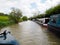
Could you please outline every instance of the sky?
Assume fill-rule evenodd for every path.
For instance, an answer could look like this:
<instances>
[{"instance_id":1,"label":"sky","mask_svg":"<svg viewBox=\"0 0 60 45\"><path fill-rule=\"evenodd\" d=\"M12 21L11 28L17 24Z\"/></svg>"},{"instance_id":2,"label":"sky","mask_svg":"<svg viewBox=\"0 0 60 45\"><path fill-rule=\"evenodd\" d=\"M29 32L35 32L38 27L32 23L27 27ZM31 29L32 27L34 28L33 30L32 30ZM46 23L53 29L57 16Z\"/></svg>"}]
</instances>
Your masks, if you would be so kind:
<instances>
[{"instance_id":1,"label":"sky","mask_svg":"<svg viewBox=\"0 0 60 45\"><path fill-rule=\"evenodd\" d=\"M0 0L0 12L9 13L11 12L11 8L13 7L18 8L22 11L23 15L26 16L30 17L34 15L36 12L36 14L41 13L43 13L48 9L57 5L58 4L60 4L60 0Z\"/></svg>"}]
</instances>

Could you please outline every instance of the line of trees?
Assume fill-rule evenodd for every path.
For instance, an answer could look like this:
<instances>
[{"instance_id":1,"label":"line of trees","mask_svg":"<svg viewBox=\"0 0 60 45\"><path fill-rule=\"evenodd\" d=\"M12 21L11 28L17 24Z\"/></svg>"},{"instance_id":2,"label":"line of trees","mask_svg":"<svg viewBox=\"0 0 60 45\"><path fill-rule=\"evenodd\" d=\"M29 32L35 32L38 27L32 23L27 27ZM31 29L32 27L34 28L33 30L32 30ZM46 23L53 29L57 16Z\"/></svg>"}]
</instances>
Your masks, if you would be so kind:
<instances>
[{"instance_id":1,"label":"line of trees","mask_svg":"<svg viewBox=\"0 0 60 45\"><path fill-rule=\"evenodd\" d=\"M52 15L56 14L60 14L60 4L58 4L58 5L49 9L45 11L45 14L39 14L36 16L31 17L29 18L30 20L40 18L50 17Z\"/></svg>"},{"instance_id":2,"label":"line of trees","mask_svg":"<svg viewBox=\"0 0 60 45\"><path fill-rule=\"evenodd\" d=\"M29 19L25 16L23 16L21 10L16 8L12 8L12 12L11 10L10 14L8 14L0 13L0 15L5 16L9 16L9 19L11 22L18 23L22 21L25 21ZM58 5L49 9L45 11L45 14L37 14L37 16L34 16L29 18L30 20L39 18L50 17L52 15L56 14L60 14L60 4L58 4Z\"/></svg>"},{"instance_id":3,"label":"line of trees","mask_svg":"<svg viewBox=\"0 0 60 45\"><path fill-rule=\"evenodd\" d=\"M17 8L12 8L12 11L8 14L0 13L0 29L6 26L18 23L23 21L27 21L28 20L27 16L23 16L21 10Z\"/></svg>"},{"instance_id":4,"label":"line of trees","mask_svg":"<svg viewBox=\"0 0 60 45\"><path fill-rule=\"evenodd\" d=\"M60 4L58 4L58 5L54 7L47 10L46 10L45 14L46 12L46 17L50 17L52 15L56 14L60 14Z\"/></svg>"},{"instance_id":5,"label":"line of trees","mask_svg":"<svg viewBox=\"0 0 60 45\"><path fill-rule=\"evenodd\" d=\"M8 14L0 13L0 16L8 16Z\"/></svg>"},{"instance_id":6,"label":"line of trees","mask_svg":"<svg viewBox=\"0 0 60 45\"><path fill-rule=\"evenodd\" d=\"M0 16L7 16L8 17L10 22L13 23L18 23L23 21L27 21L28 20L27 16L23 16L21 10L17 8L12 8L11 12L8 14L0 13Z\"/></svg>"}]
</instances>

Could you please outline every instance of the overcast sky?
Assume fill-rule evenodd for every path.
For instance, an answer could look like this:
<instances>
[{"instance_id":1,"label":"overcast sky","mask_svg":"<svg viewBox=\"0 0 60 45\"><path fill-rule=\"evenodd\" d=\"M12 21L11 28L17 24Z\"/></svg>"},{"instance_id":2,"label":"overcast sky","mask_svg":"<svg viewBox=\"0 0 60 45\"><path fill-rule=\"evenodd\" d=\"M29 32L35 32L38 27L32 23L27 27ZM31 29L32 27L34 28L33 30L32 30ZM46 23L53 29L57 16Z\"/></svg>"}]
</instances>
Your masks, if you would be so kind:
<instances>
[{"instance_id":1,"label":"overcast sky","mask_svg":"<svg viewBox=\"0 0 60 45\"><path fill-rule=\"evenodd\" d=\"M32 14L36 13L34 12L39 13L37 12L41 13L45 13L43 12L51 7L53 7L60 3L60 0L0 0L0 12L9 13L10 12L12 7L19 8L23 13L23 15L29 16L27 17L34 16Z\"/></svg>"}]
</instances>

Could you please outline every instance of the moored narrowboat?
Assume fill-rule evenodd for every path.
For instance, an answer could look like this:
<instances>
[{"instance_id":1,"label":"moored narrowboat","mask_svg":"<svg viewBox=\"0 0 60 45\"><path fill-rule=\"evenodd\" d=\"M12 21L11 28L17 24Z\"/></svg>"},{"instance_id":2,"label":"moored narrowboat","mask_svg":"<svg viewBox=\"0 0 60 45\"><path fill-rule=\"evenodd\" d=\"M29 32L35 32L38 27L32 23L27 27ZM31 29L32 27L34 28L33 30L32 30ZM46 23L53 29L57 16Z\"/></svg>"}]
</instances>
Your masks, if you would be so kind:
<instances>
[{"instance_id":1,"label":"moored narrowboat","mask_svg":"<svg viewBox=\"0 0 60 45\"><path fill-rule=\"evenodd\" d=\"M55 33L60 35L60 14L58 14L50 16L50 21L48 23L48 30L49 30Z\"/></svg>"}]
</instances>

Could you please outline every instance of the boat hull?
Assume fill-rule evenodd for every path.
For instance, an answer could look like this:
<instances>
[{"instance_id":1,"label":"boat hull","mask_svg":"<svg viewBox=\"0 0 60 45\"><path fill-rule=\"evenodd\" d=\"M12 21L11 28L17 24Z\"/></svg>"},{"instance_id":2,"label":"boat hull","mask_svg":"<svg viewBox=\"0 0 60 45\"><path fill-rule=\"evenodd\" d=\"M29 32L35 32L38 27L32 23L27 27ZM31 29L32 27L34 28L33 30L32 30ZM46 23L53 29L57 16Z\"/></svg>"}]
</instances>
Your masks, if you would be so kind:
<instances>
[{"instance_id":1,"label":"boat hull","mask_svg":"<svg viewBox=\"0 0 60 45\"><path fill-rule=\"evenodd\" d=\"M48 25L48 30L56 34L58 34L56 35L60 37L60 28L59 27L51 26L53 25Z\"/></svg>"}]
</instances>

